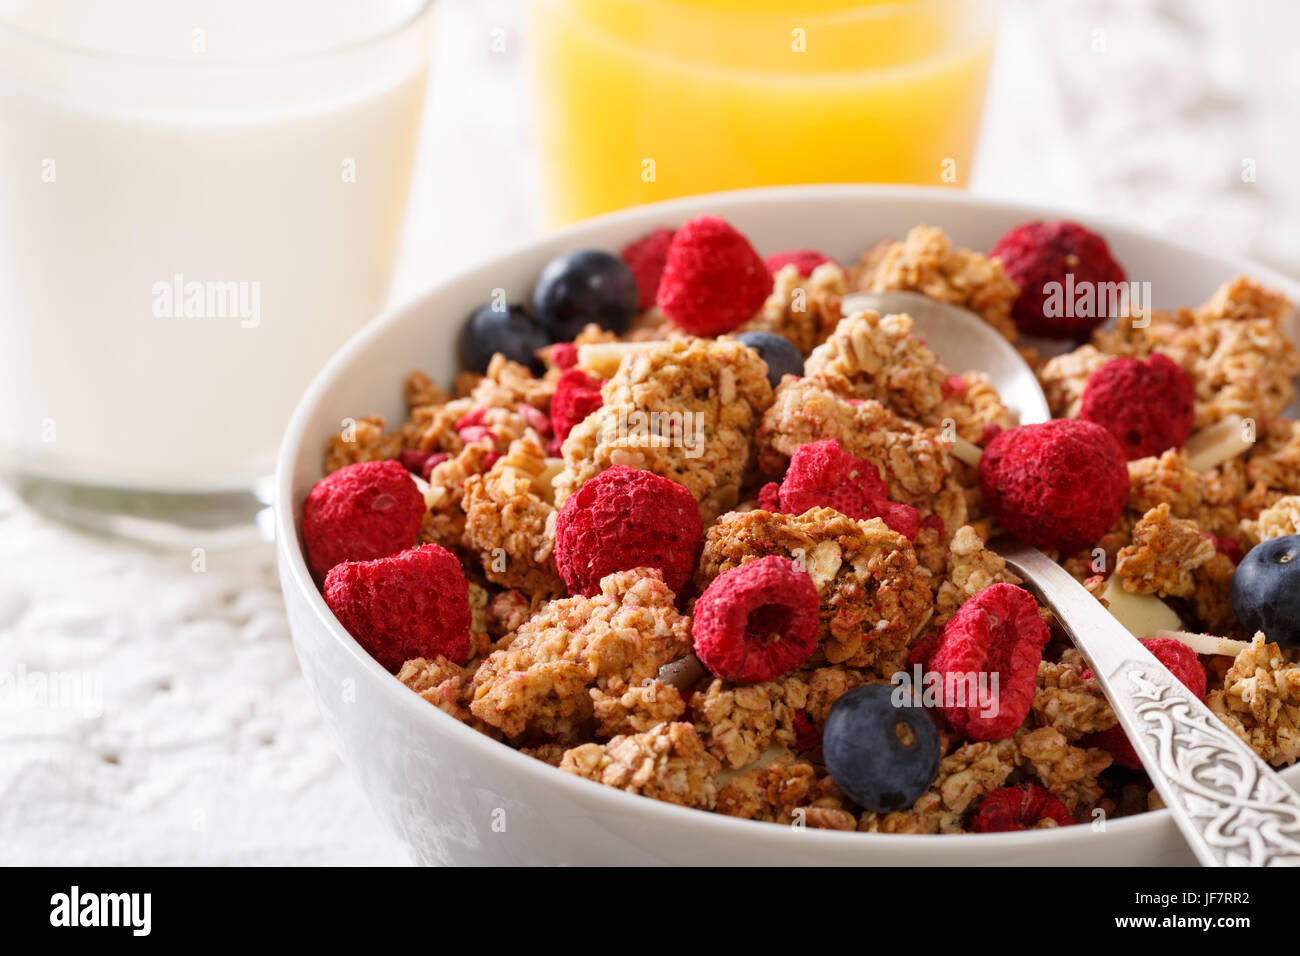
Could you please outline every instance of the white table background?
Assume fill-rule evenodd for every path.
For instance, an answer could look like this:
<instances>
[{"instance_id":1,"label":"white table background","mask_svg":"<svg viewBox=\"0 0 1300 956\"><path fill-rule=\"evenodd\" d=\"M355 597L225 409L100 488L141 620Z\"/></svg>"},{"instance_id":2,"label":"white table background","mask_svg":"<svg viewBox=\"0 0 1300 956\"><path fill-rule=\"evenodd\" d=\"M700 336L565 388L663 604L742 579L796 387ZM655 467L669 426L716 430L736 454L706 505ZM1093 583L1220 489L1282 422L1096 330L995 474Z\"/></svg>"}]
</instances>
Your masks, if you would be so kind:
<instances>
[{"instance_id":1,"label":"white table background","mask_svg":"<svg viewBox=\"0 0 1300 956\"><path fill-rule=\"evenodd\" d=\"M401 844L385 830L334 754L293 657L269 550L208 554L205 572L192 571L190 555L162 555L83 536L33 515L0 486L0 674L87 672L102 686L102 709L0 708L0 864L399 864L407 861ZM1300 274L1300 183L1296 182L1300 62L1293 54L1300 10L1283 0L1021 0L1008 5L972 187L979 193L1115 215ZM411 297L436 278L540 231L519 0L441 0L429 96L394 302ZM489 49L494 29L505 29L505 52ZM1255 182L1242 181L1245 162L1254 163Z\"/></svg>"}]
</instances>

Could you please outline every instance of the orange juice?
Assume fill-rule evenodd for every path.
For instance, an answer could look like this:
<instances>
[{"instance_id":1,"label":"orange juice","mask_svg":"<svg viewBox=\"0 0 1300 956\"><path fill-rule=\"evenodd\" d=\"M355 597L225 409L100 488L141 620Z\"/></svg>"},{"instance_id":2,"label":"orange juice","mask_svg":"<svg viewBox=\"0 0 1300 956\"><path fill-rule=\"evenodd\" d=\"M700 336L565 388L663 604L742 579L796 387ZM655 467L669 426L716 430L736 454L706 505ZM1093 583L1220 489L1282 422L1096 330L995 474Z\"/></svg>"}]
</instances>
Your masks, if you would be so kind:
<instances>
[{"instance_id":1,"label":"orange juice","mask_svg":"<svg viewBox=\"0 0 1300 956\"><path fill-rule=\"evenodd\" d=\"M992 0L907 0L875 3L845 0L532 0L531 26L544 185L548 216L554 224L644 202L713 190L790 183L871 181L965 185L975 143L993 40Z\"/></svg>"}]
</instances>

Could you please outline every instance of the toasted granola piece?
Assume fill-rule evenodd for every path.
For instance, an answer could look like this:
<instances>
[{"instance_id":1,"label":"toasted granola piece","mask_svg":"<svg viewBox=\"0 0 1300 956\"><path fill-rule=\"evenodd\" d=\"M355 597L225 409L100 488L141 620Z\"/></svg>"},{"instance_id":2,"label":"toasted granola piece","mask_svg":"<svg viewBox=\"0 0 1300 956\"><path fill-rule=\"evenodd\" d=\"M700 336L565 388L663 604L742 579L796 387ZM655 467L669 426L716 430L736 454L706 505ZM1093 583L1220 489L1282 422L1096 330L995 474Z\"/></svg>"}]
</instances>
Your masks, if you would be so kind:
<instances>
[{"instance_id":1,"label":"toasted granola piece","mask_svg":"<svg viewBox=\"0 0 1300 956\"><path fill-rule=\"evenodd\" d=\"M847 275L837 263L829 262L820 265L807 277L802 277L794 264L783 266L774 276L774 287L758 315L741 326L740 331L766 331L786 337L805 357L826 340L843 316L839 299L847 292Z\"/></svg>"},{"instance_id":2,"label":"toasted granola piece","mask_svg":"<svg viewBox=\"0 0 1300 956\"><path fill-rule=\"evenodd\" d=\"M1083 748L1072 745L1061 731L1052 726L1045 726L1033 731L1022 733L1015 738L1021 754L1025 758L1043 786L1060 799L1072 813L1083 807L1089 807L1099 799L1104 791L1096 776L1112 764L1111 754L1099 748Z\"/></svg>"},{"instance_id":3,"label":"toasted granola piece","mask_svg":"<svg viewBox=\"0 0 1300 956\"><path fill-rule=\"evenodd\" d=\"M1115 725L1116 718L1095 677L1082 678L1083 667L1076 654L1059 662L1040 661L1037 682L1038 686L1031 710L1035 722L1040 726L1054 728L1068 741L1073 742L1087 734L1107 730Z\"/></svg>"},{"instance_id":4,"label":"toasted granola piece","mask_svg":"<svg viewBox=\"0 0 1300 956\"><path fill-rule=\"evenodd\" d=\"M500 592L490 598L487 608L486 618L487 630L493 637L500 637L515 631L539 609L544 600L539 596L529 596L516 589L508 589Z\"/></svg>"},{"instance_id":5,"label":"toasted granola piece","mask_svg":"<svg viewBox=\"0 0 1300 956\"><path fill-rule=\"evenodd\" d=\"M518 751L557 768L561 766L563 757L568 749L566 745L552 742L548 742L532 746L520 747Z\"/></svg>"},{"instance_id":6,"label":"toasted granola piece","mask_svg":"<svg viewBox=\"0 0 1300 956\"><path fill-rule=\"evenodd\" d=\"M1193 571L1194 593L1192 600L1194 614L1200 623L1202 632L1220 635L1239 635L1239 628L1231 602L1231 582L1236 569L1230 557L1216 552L1211 559Z\"/></svg>"},{"instance_id":7,"label":"toasted granola piece","mask_svg":"<svg viewBox=\"0 0 1300 956\"><path fill-rule=\"evenodd\" d=\"M423 371L415 370L408 375L404 387L404 396L409 410L417 407L443 405L453 400L451 394L439 386Z\"/></svg>"},{"instance_id":8,"label":"toasted granola piece","mask_svg":"<svg viewBox=\"0 0 1300 956\"><path fill-rule=\"evenodd\" d=\"M430 473L426 498L429 508L419 534L418 543L435 543L454 549L461 544L465 528L466 516L461 504L464 494L464 484L470 476L484 472L487 455L492 452L491 441L486 440L465 445L457 455L436 465Z\"/></svg>"},{"instance_id":9,"label":"toasted granola piece","mask_svg":"<svg viewBox=\"0 0 1300 956\"><path fill-rule=\"evenodd\" d=\"M1281 324L1291 312L1292 303L1281 293L1263 286L1247 276L1238 276L1221 285L1208 301L1194 310L1197 319L1203 321L1221 319L1242 320L1262 318Z\"/></svg>"},{"instance_id":10,"label":"toasted granola piece","mask_svg":"<svg viewBox=\"0 0 1300 956\"><path fill-rule=\"evenodd\" d=\"M904 240L870 250L859 263L854 275L857 289L870 292L899 291L916 291L938 300L965 308L979 315L1013 343L1017 335L1016 327L1010 316L1011 308L1019 293L1018 285L1005 274L999 260L992 260L974 251L953 248L949 239L941 229L919 225L911 229Z\"/></svg>"},{"instance_id":11,"label":"toasted granola piece","mask_svg":"<svg viewBox=\"0 0 1300 956\"><path fill-rule=\"evenodd\" d=\"M805 375L825 381L830 389L840 393L878 401L904 417L919 421L927 420L942 402L948 372L931 349L913 334L914 320L907 314L881 315L873 311L861 311L845 317L826 341L815 349L805 362Z\"/></svg>"},{"instance_id":12,"label":"toasted granola piece","mask_svg":"<svg viewBox=\"0 0 1300 956\"><path fill-rule=\"evenodd\" d=\"M780 475L797 447L823 439L835 439L847 453L869 460L879 468L892 500L912 505L929 514L934 497L938 495L953 472L953 462L939 429L926 429L907 421L874 400L858 401L829 389L823 382L806 377L796 381L787 380L777 389L774 403L764 416L757 435L760 468L767 474Z\"/></svg>"},{"instance_id":13,"label":"toasted granola piece","mask_svg":"<svg viewBox=\"0 0 1300 956\"><path fill-rule=\"evenodd\" d=\"M947 622L968 599L996 583L1021 584L1021 579L1008 569L1005 559L985 546L985 542L971 525L964 525L956 531L950 542L945 576L938 583L936 595L936 618L931 622L933 626L940 626Z\"/></svg>"},{"instance_id":14,"label":"toasted granola piece","mask_svg":"<svg viewBox=\"0 0 1300 956\"><path fill-rule=\"evenodd\" d=\"M1242 536L1252 545L1272 539L1300 533L1300 495L1287 495L1279 498L1261 512L1255 520L1243 520L1241 524Z\"/></svg>"},{"instance_id":15,"label":"toasted granola piece","mask_svg":"<svg viewBox=\"0 0 1300 956\"><path fill-rule=\"evenodd\" d=\"M738 769L756 761L773 741L790 747L795 743L794 714L807 703L808 684L797 678L788 678L778 682L774 681L748 685L737 685L715 678L704 691L696 693L691 699L690 710L697 731L709 752L718 758L724 767Z\"/></svg>"},{"instance_id":16,"label":"toasted granola piece","mask_svg":"<svg viewBox=\"0 0 1300 956\"><path fill-rule=\"evenodd\" d=\"M982 444L988 440L991 427L1008 430L1017 424L1017 416L1007 407L987 374L973 371L947 380L946 390L953 389L955 381L960 383L955 392L944 399L923 424L937 424L942 430L952 424L958 437L976 444ZM971 487L978 487L976 480Z\"/></svg>"},{"instance_id":17,"label":"toasted granola piece","mask_svg":"<svg viewBox=\"0 0 1300 956\"><path fill-rule=\"evenodd\" d=\"M815 508L801 515L773 514L762 510L727 514L709 529L697 579L701 590L718 575L749 560L776 554L800 561L813 579L820 597L821 649L829 662L861 667L892 667L884 673L891 673L906 655L906 647L929 618L933 602L926 571L919 566L910 542L877 519L856 521L828 508Z\"/></svg>"},{"instance_id":18,"label":"toasted granola piece","mask_svg":"<svg viewBox=\"0 0 1300 956\"><path fill-rule=\"evenodd\" d=\"M645 733L616 736L606 744L588 743L566 751L560 765L561 770L625 791L684 806L712 810L717 800L716 777L720 769L717 760L706 752L692 725L682 722L660 723Z\"/></svg>"},{"instance_id":19,"label":"toasted granola piece","mask_svg":"<svg viewBox=\"0 0 1300 956\"><path fill-rule=\"evenodd\" d=\"M781 757L730 778L720 789L715 810L721 813L742 818L789 824L800 821L811 828L853 830L857 824L853 814L846 810L830 778L820 775L811 763Z\"/></svg>"},{"instance_id":20,"label":"toasted granola piece","mask_svg":"<svg viewBox=\"0 0 1300 956\"><path fill-rule=\"evenodd\" d=\"M657 570L643 568L609 575L601 581L601 593L593 597L574 597L549 601L514 634L507 647L493 652L474 673L471 709L476 716L513 738L528 732L553 735L566 740L574 739L582 724L593 714L589 689L611 690L611 681L618 680L619 693L657 677L660 666L686 653L690 647L690 621L674 607L674 597Z\"/></svg>"},{"instance_id":21,"label":"toasted granola piece","mask_svg":"<svg viewBox=\"0 0 1300 956\"><path fill-rule=\"evenodd\" d=\"M614 465L645 469L683 484L696 497L705 524L738 502L741 482L751 462L753 431L773 399L764 364L757 354L732 338L714 340L678 339L657 343L624 358L614 376L602 387L603 406L573 428L562 447L565 466L554 482L557 507L588 479Z\"/></svg>"},{"instance_id":22,"label":"toasted granola piece","mask_svg":"<svg viewBox=\"0 0 1300 956\"><path fill-rule=\"evenodd\" d=\"M806 675L808 688L806 696L805 713L810 722L817 728L823 727L835 702L846 692L873 680L870 676L859 670L839 665L816 668Z\"/></svg>"},{"instance_id":23,"label":"toasted granola piece","mask_svg":"<svg viewBox=\"0 0 1300 956\"><path fill-rule=\"evenodd\" d=\"M1279 645L1267 642L1262 632L1256 634L1248 647L1239 653L1224 677L1223 688L1210 692L1207 702L1212 711L1267 762L1276 766L1293 764L1300 755L1300 665L1289 661Z\"/></svg>"},{"instance_id":24,"label":"toasted granola piece","mask_svg":"<svg viewBox=\"0 0 1300 956\"><path fill-rule=\"evenodd\" d=\"M1048 359L1038 371L1038 377L1048 401L1053 417L1078 418L1084 390L1090 375L1116 356L1104 353L1091 344L1084 344L1072 351Z\"/></svg>"},{"instance_id":25,"label":"toasted granola piece","mask_svg":"<svg viewBox=\"0 0 1300 956\"><path fill-rule=\"evenodd\" d=\"M425 700L459 720L468 721L470 714L465 703L466 683L463 668L439 654L434 659L419 658L406 661L397 675L398 679Z\"/></svg>"},{"instance_id":26,"label":"toasted granola piece","mask_svg":"<svg viewBox=\"0 0 1300 956\"><path fill-rule=\"evenodd\" d=\"M658 724L679 720L686 712L686 705L676 687L657 679L629 688L619 678L613 678L604 690L593 688L589 691L597 724L597 735L603 737L646 732Z\"/></svg>"},{"instance_id":27,"label":"toasted granola piece","mask_svg":"<svg viewBox=\"0 0 1300 956\"><path fill-rule=\"evenodd\" d=\"M1160 456L1137 459L1128 462L1130 482L1130 497L1127 508L1142 515L1161 505L1167 505L1174 516L1186 518L1198 512L1204 503L1206 494L1204 479L1190 468L1186 453L1180 450L1169 449Z\"/></svg>"},{"instance_id":28,"label":"toasted granola piece","mask_svg":"<svg viewBox=\"0 0 1300 956\"><path fill-rule=\"evenodd\" d=\"M543 411L547 410L554 387L552 382L534 376L526 366L510 361L498 352L491 360L485 376L475 384L469 396L476 407L516 410L521 403Z\"/></svg>"},{"instance_id":29,"label":"toasted granola piece","mask_svg":"<svg viewBox=\"0 0 1300 956\"><path fill-rule=\"evenodd\" d=\"M399 436L385 434L385 419L374 415L351 420L345 420L339 433L331 436L326 443L323 470L326 475L350 464L396 457L402 448Z\"/></svg>"},{"instance_id":30,"label":"toasted granola piece","mask_svg":"<svg viewBox=\"0 0 1300 956\"><path fill-rule=\"evenodd\" d=\"M527 436L513 443L508 454L497 461L486 475L471 475L464 483L463 507L466 517L463 544L478 554L485 576L492 582L532 594L558 595L565 592L553 556L556 510L544 497L546 491L539 482L547 467L544 451L534 438Z\"/></svg>"},{"instance_id":31,"label":"toasted granola piece","mask_svg":"<svg viewBox=\"0 0 1300 956\"><path fill-rule=\"evenodd\" d=\"M941 760L935 780L908 810L888 814L864 813L860 819L858 829L867 832L932 834L963 832L963 817L983 797L1002 786L1020 762L1020 755L1014 739L992 742L981 741L963 744Z\"/></svg>"},{"instance_id":32,"label":"toasted granola piece","mask_svg":"<svg viewBox=\"0 0 1300 956\"><path fill-rule=\"evenodd\" d=\"M1196 523L1172 517L1169 504L1161 504L1144 515L1134 528L1132 543L1119 551L1115 570L1125 590L1132 593L1191 598L1195 590L1193 571L1212 560L1216 553L1213 539L1203 534Z\"/></svg>"},{"instance_id":33,"label":"toasted granola piece","mask_svg":"<svg viewBox=\"0 0 1300 956\"><path fill-rule=\"evenodd\" d=\"M1242 320L1217 320L1198 327L1195 335L1187 337L1181 363L1191 372L1197 391L1196 427L1200 428L1231 416L1268 420L1278 416L1296 397L1293 380L1300 371L1300 355L1272 318Z\"/></svg>"},{"instance_id":34,"label":"toasted granola piece","mask_svg":"<svg viewBox=\"0 0 1300 956\"><path fill-rule=\"evenodd\" d=\"M1272 490L1286 494L1300 494L1300 422L1280 419L1269 423L1247 456L1246 479L1251 486L1263 485Z\"/></svg>"}]
</instances>

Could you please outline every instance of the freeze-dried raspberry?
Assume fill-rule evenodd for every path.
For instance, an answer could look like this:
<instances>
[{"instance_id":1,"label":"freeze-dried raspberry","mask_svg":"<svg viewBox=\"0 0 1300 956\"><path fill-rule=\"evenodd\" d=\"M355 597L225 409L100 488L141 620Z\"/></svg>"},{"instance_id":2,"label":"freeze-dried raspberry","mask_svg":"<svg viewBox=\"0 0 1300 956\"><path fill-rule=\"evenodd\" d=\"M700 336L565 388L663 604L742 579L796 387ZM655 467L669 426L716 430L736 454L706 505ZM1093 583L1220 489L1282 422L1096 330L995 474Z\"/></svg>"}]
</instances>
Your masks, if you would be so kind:
<instances>
[{"instance_id":1,"label":"freeze-dried raspberry","mask_svg":"<svg viewBox=\"0 0 1300 956\"><path fill-rule=\"evenodd\" d=\"M659 228L624 247L621 253L622 258L632 271L636 280L639 299L638 308L643 311L655 304L658 289L669 249L675 231L667 228Z\"/></svg>"},{"instance_id":2,"label":"freeze-dried raspberry","mask_svg":"<svg viewBox=\"0 0 1300 956\"><path fill-rule=\"evenodd\" d=\"M575 367L578 359L578 346L571 342L561 342L550 346L548 353L548 360L555 367L563 370Z\"/></svg>"},{"instance_id":3,"label":"freeze-dried raspberry","mask_svg":"<svg viewBox=\"0 0 1300 956\"><path fill-rule=\"evenodd\" d=\"M1207 674L1195 651L1182 642L1168 638L1148 638L1139 640L1171 673L1202 702L1207 698ZM1088 736L1086 740L1087 745L1101 747L1111 754L1116 765L1132 769L1140 769L1142 765L1136 751L1120 724L1110 728ZM1093 676L1091 669L1081 673L1081 678L1088 679Z\"/></svg>"},{"instance_id":4,"label":"freeze-dried raspberry","mask_svg":"<svg viewBox=\"0 0 1300 956\"><path fill-rule=\"evenodd\" d=\"M969 598L944 627L927 669L944 676L945 700L938 708L956 731L973 740L1000 740L1012 735L1028 715L1035 695L1038 666L1050 634L1030 593L1016 586L999 582ZM981 704L973 690L982 685L997 693L994 701ZM963 692L964 701L948 697L948 688Z\"/></svg>"},{"instance_id":5,"label":"freeze-dried raspberry","mask_svg":"<svg viewBox=\"0 0 1300 956\"><path fill-rule=\"evenodd\" d=\"M1030 783L1025 785L1004 787L988 794L972 818L970 826L971 831L980 833L1017 831L1039 828L1045 821L1052 821L1058 826L1073 825L1075 821L1066 806L1055 796L1038 784Z\"/></svg>"},{"instance_id":6,"label":"freeze-dried raspberry","mask_svg":"<svg viewBox=\"0 0 1300 956\"><path fill-rule=\"evenodd\" d=\"M303 503L302 533L309 565L318 579L340 562L382 558L414 545L426 510L424 499L403 464L394 459L353 463L337 470L316 482Z\"/></svg>"},{"instance_id":7,"label":"freeze-dried raspberry","mask_svg":"<svg viewBox=\"0 0 1300 956\"><path fill-rule=\"evenodd\" d=\"M942 631L932 631L916 641L909 649L907 660L907 665L910 670L918 665L925 671L929 669L930 660L938 646L942 635Z\"/></svg>"},{"instance_id":8,"label":"freeze-dried raspberry","mask_svg":"<svg viewBox=\"0 0 1300 956\"><path fill-rule=\"evenodd\" d=\"M403 449L400 453L397 460L410 472L414 474L422 474L425 464L433 453L420 449Z\"/></svg>"},{"instance_id":9,"label":"freeze-dried raspberry","mask_svg":"<svg viewBox=\"0 0 1300 956\"><path fill-rule=\"evenodd\" d=\"M562 373L557 382L550 406L551 424L556 436L561 440L566 439L573 426L584 420L587 416L602 406L601 387L602 381L588 375L580 369L572 368Z\"/></svg>"},{"instance_id":10,"label":"freeze-dried raspberry","mask_svg":"<svg viewBox=\"0 0 1300 956\"><path fill-rule=\"evenodd\" d=\"M421 468L420 477L426 481L428 481L434 468L438 465L450 459L450 454L440 452L432 454L425 460Z\"/></svg>"},{"instance_id":11,"label":"freeze-dried raspberry","mask_svg":"<svg viewBox=\"0 0 1300 956\"><path fill-rule=\"evenodd\" d=\"M1212 536L1214 541L1216 551L1228 557L1234 565L1239 564L1244 556L1244 549L1238 539L1228 536Z\"/></svg>"},{"instance_id":12,"label":"freeze-dried raspberry","mask_svg":"<svg viewBox=\"0 0 1300 956\"><path fill-rule=\"evenodd\" d=\"M767 482L760 488L757 497L757 504L759 509L772 513L780 513L779 486L776 482Z\"/></svg>"},{"instance_id":13,"label":"freeze-dried raspberry","mask_svg":"<svg viewBox=\"0 0 1300 956\"><path fill-rule=\"evenodd\" d=\"M1161 455L1165 450L1182 446L1190 435L1195 421L1195 387L1190 377L1182 367L1163 354L1156 352L1144 362L1124 356L1107 361L1088 378L1083 392L1079 417L1103 426L1117 439L1129 460Z\"/></svg>"},{"instance_id":14,"label":"freeze-dried raspberry","mask_svg":"<svg viewBox=\"0 0 1300 956\"><path fill-rule=\"evenodd\" d=\"M1072 552L1090 546L1105 534L1121 514L1129 496L1129 478L1123 451L1112 435L1098 424L1077 420L1062 419L1005 430L989 443L979 464L980 489L985 504L1006 530L1035 547Z\"/></svg>"},{"instance_id":15,"label":"freeze-dried raspberry","mask_svg":"<svg viewBox=\"0 0 1300 956\"><path fill-rule=\"evenodd\" d=\"M783 267L791 264L795 265L800 275L808 278L818 266L828 262L835 262L831 258L813 249L795 249L776 253L767 257L765 263L769 271L774 275Z\"/></svg>"},{"instance_id":16,"label":"freeze-dried raspberry","mask_svg":"<svg viewBox=\"0 0 1300 956\"><path fill-rule=\"evenodd\" d=\"M823 736L809 718L806 709L795 710L792 720L792 725L795 735L795 746L797 751L802 752L811 750L821 745Z\"/></svg>"},{"instance_id":17,"label":"freeze-dried raspberry","mask_svg":"<svg viewBox=\"0 0 1300 956\"><path fill-rule=\"evenodd\" d=\"M1046 337L1082 339L1109 318L1103 305L1109 297L1105 284L1126 282L1125 270L1111 257L1106 241L1073 221L1052 222L1029 222L1016 227L1003 236L989 253L989 259L1000 259L1004 272L1020 286L1020 292L1011 314L1022 332ZM1075 298L1091 287L1094 308L1079 308ZM1067 291L1076 289L1076 295L1068 302Z\"/></svg>"},{"instance_id":18,"label":"freeze-dried raspberry","mask_svg":"<svg viewBox=\"0 0 1300 956\"><path fill-rule=\"evenodd\" d=\"M854 519L882 518L891 529L911 539L915 538L920 526L919 512L915 508L888 500L886 487L875 464L845 452L836 440L824 440L801 445L792 455L787 473L779 489L781 511L792 514L802 514L814 507L828 507Z\"/></svg>"},{"instance_id":19,"label":"freeze-dried raspberry","mask_svg":"<svg viewBox=\"0 0 1300 956\"><path fill-rule=\"evenodd\" d=\"M695 602L692 629L695 656L716 676L738 683L753 683L771 680L793 670L809 658L816 648L819 617L819 597L811 577L794 561L774 554L734 567L715 578Z\"/></svg>"},{"instance_id":20,"label":"freeze-dried raspberry","mask_svg":"<svg viewBox=\"0 0 1300 956\"><path fill-rule=\"evenodd\" d=\"M657 304L668 320L685 331L701 336L721 335L734 329L754 316L762 306L773 287L773 279L766 266L745 237L723 220L712 216L698 216L678 229L669 248L657 295Z\"/></svg>"},{"instance_id":21,"label":"freeze-dried raspberry","mask_svg":"<svg viewBox=\"0 0 1300 956\"><path fill-rule=\"evenodd\" d=\"M703 545L703 527L695 498L684 486L653 473L616 465L588 480L564 502L556 521L554 552L559 573L572 595L592 596L600 592L600 580L611 573L641 567L659 569L667 586L679 597L693 576Z\"/></svg>"},{"instance_id":22,"label":"freeze-dried raspberry","mask_svg":"<svg viewBox=\"0 0 1300 956\"><path fill-rule=\"evenodd\" d=\"M470 648L470 615L467 582L455 554L435 544L428 544L375 560L345 562L334 567L324 579L324 599L342 625L373 658L391 672L396 672L406 660L443 656L458 664L465 662Z\"/></svg>"}]
</instances>

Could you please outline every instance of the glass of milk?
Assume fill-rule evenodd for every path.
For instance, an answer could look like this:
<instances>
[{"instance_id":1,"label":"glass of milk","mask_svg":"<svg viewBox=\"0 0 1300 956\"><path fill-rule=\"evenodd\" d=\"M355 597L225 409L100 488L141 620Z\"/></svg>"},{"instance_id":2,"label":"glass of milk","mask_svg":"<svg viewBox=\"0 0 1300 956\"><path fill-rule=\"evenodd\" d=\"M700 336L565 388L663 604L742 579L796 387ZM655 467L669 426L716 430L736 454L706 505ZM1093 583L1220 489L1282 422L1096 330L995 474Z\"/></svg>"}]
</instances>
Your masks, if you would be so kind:
<instances>
[{"instance_id":1,"label":"glass of milk","mask_svg":"<svg viewBox=\"0 0 1300 956\"><path fill-rule=\"evenodd\" d=\"M406 202L431 43L428 0L0 0L0 356L0 463L27 501L68 520L106 532L173 545L198 546L251 536L284 422L305 385L335 349L383 306Z\"/></svg>"}]
</instances>

